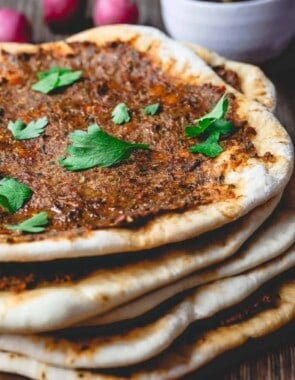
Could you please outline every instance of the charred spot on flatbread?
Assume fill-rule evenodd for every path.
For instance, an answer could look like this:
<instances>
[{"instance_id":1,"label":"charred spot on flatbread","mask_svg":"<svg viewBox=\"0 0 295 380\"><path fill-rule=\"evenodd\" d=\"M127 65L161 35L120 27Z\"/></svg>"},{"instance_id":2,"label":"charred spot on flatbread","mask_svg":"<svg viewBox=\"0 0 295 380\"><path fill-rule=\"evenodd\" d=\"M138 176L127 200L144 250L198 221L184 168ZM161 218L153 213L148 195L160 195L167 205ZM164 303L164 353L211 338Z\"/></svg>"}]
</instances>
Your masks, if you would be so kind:
<instances>
[{"instance_id":1,"label":"charred spot on flatbread","mask_svg":"<svg viewBox=\"0 0 295 380\"><path fill-rule=\"evenodd\" d=\"M223 65L218 65L220 66L214 66L213 69L223 80L237 90L241 92L242 92L241 85L240 80L241 82L241 79L237 73L235 71L228 69Z\"/></svg>"}]
</instances>

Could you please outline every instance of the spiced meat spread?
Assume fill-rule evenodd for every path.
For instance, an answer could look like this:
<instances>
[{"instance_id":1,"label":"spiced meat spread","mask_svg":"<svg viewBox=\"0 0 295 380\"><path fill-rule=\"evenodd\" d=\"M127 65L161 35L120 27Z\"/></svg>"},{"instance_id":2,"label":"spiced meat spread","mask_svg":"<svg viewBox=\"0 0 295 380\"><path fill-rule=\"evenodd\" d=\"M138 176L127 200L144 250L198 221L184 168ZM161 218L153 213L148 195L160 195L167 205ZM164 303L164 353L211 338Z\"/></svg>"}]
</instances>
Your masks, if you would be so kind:
<instances>
[{"instance_id":1,"label":"spiced meat spread","mask_svg":"<svg viewBox=\"0 0 295 380\"><path fill-rule=\"evenodd\" d=\"M72 53L39 48L35 54L13 54L3 51L0 66L0 103L2 111L0 118L0 178L13 177L31 188L34 194L21 210L12 214L0 208L0 242L15 242L42 239L50 234L79 229L92 230L117 226L137 226L162 213L180 212L206 204L235 197L231 186L224 184L222 171L214 169L214 160L201 154L193 154L188 149L197 141L188 139L184 133L185 126L210 111L224 93L224 88L211 85L194 86L168 75L145 53L138 52L127 43L110 43L102 47L89 43L76 43L69 44ZM86 130L92 123L97 123L107 133L124 141L149 144L150 150L136 150L128 160L109 168L98 167L78 172L69 172L59 164L59 159L65 155L70 133L76 130ZM220 143L224 149L235 147L239 162L257 154L251 140L255 131L236 116L235 97L231 95L227 117L235 125L235 133L228 137L222 138ZM57 90L48 96L32 90L38 72L49 70L53 65L83 71L81 79L71 86ZM49 123L44 134L37 138L24 141L15 141L7 127L9 121L20 119L25 123L47 116ZM20 234L7 230L4 226L15 224L43 210L48 211L50 223L46 232L41 235ZM128 105L131 115L131 121L123 125L114 124L111 117L112 110L121 101ZM156 102L161 103L161 112L153 117L144 114L143 107Z\"/></svg>"}]
</instances>

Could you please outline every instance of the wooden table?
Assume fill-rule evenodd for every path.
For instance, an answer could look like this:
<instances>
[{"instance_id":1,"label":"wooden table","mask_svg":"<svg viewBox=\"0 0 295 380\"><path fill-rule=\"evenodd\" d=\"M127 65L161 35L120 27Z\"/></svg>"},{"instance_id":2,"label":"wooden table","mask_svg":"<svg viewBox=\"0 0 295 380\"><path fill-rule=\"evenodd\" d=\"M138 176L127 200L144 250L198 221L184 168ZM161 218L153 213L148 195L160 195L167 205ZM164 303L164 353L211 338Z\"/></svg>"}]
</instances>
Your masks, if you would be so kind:
<instances>
[{"instance_id":1,"label":"wooden table","mask_svg":"<svg viewBox=\"0 0 295 380\"><path fill-rule=\"evenodd\" d=\"M225 355L189 378L196 380L295 380L295 326L293 324L258 342L252 343L250 342L247 346ZM263 68L275 84L278 92L278 100L277 115L281 121L286 127L295 141L295 40L283 55L277 59L264 65ZM41 14L41 0L0 0L0 6L14 7L26 13L33 23L34 31L34 39L36 42L43 41L56 40L65 37L60 35L52 34L48 28L43 25ZM138 0L141 11L143 23L164 29L162 22L158 0ZM88 6L88 13L90 14L92 0L90 0ZM0 380L5 378L0 376Z\"/></svg>"}]
</instances>

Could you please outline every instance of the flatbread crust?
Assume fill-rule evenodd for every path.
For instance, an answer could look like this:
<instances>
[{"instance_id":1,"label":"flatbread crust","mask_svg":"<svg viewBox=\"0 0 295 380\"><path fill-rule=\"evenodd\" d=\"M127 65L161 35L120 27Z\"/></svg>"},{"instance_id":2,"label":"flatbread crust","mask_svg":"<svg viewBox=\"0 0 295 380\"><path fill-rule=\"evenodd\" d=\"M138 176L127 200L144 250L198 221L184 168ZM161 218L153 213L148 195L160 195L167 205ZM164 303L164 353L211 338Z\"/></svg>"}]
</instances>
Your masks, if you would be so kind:
<instances>
[{"instance_id":1,"label":"flatbread crust","mask_svg":"<svg viewBox=\"0 0 295 380\"><path fill-rule=\"evenodd\" d=\"M94 325L102 325L130 319L140 316L159 305L173 296L191 288L215 281L219 279L226 278L245 272L279 256L295 243L295 208L291 208L289 212L281 211L274 212L270 219L248 240L237 253L228 259L222 262L203 270L195 272L173 283L142 296L128 303L111 310L90 320L84 322L81 324L85 326ZM283 238L281 232L284 231Z\"/></svg>"},{"instance_id":2,"label":"flatbread crust","mask_svg":"<svg viewBox=\"0 0 295 380\"><path fill-rule=\"evenodd\" d=\"M151 322L139 323L138 327L135 320L125 332L122 328L116 334L112 330L95 333L92 328L88 333L78 330L79 335L75 334L67 336L62 333L52 333L45 335L31 335L25 336L14 334L0 334L0 350L28 355L39 360L50 364L67 368L113 368L124 367L145 361L159 354L170 346L192 323L212 316L221 311L236 305L256 291L264 284L295 265L295 244L289 250L279 257L243 274L214 282L195 289L188 296L184 297L172 308L162 314Z\"/></svg>"},{"instance_id":3,"label":"flatbread crust","mask_svg":"<svg viewBox=\"0 0 295 380\"><path fill-rule=\"evenodd\" d=\"M209 66L214 67L222 66L237 73L240 80L241 90L249 99L255 100L262 104L272 112L275 110L277 101L276 96L276 92L274 84L269 80L261 69L255 65L229 60L219 55L213 51L200 45L188 43L187 45L203 59Z\"/></svg>"},{"instance_id":4,"label":"flatbread crust","mask_svg":"<svg viewBox=\"0 0 295 380\"><path fill-rule=\"evenodd\" d=\"M129 256L117 263L118 257L110 258L113 264L107 266L107 263L91 259L86 265L92 269L88 274L66 282L60 281L60 268L67 278L73 274L72 266L66 261L58 263L58 270L47 263L41 263L42 267L35 265L29 265L29 270L25 276L19 272L19 267L26 265L21 263L12 264L10 271L12 279L2 266L0 281L11 285L12 289L0 292L0 332L23 333L34 333L55 330L71 326L110 310L129 301L182 278L196 271L222 261L232 256L259 227L272 212L279 201L279 196L254 210L239 220L224 227L219 231L215 231L199 238L176 245L166 247L144 254L138 255L135 261ZM276 224L279 229L281 220L286 228L284 241L279 238L270 252L266 252L271 256L271 251L279 252L282 247L288 248L293 236L288 225L289 218L286 206ZM39 273L44 274L44 269L50 273L50 279L44 278L40 285L34 283L34 278L39 278ZM33 279L33 284L27 289L21 286L26 277ZM84 262L79 261L74 267L80 272L84 270ZM17 275L16 281L12 278Z\"/></svg>"},{"instance_id":5,"label":"flatbread crust","mask_svg":"<svg viewBox=\"0 0 295 380\"><path fill-rule=\"evenodd\" d=\"M131 379L142 380L150 379L157 380L165 380L180 379L185 375L198 369L204 365L225 352L238 347L244 344L251 339L257 339L271 333L292 321L295 317L295 281L287 281L280 286L279 290L275 292L277 301L276 305L272 305L264 310L256 313L248 319L209 330L197 338L193 339L188 343L181 343L168 350L160 356L148 364L143 364L143 366L134 370L127 376L123 376L109 375L97 372L92 372L85 370L72 370L55 367L38 361L25 355L21 355L8 352L0 352L0 371L22 375L38 380L44 379L51 380L61 379L70 380L78 380L82 378L89 380ZM3 375L3 380L12 380L13 377Z\"/></svg>"},{"instance_id":6,"label":"flatbread crust","mask_svg":"<svg viewBox=\"0 0 295 380\"><path fill-rule=\"evenodd\" d=\"M273 115L266 111L264 107L256 102L252 102L231 88L227 86L227 90L235 94L238 114L242 119L247 120L256 132L253 142L257 152L260 157L270 153L275 157L274 162L264 162L260 159L254 158L249 158L248 162L237 169L231 167L230 151L223 152L214 162L216 168L227 162L229 166L223 182L232 185L237 198L218 202L180 213L166 214L156 217L146 225L138 229L118 228L103 229L87 233L81 236L77 236L73 233L70 238L64 233L55 238L48 238L38 241L11 244L7 243L0 244L0 261L40 261L64 258L110 254L117 252L137 251L151 248L169 243L190 239L210 230L215 229L240 217L277 194L284 188L291 174L293 165L293 146L287 133ZM80 41L90 41L100 46L112 41L125 41L141 52L148 53L153 61L172 77L179 77L183 83L199 85L206 83L224 86L224 82L200 59L189 49L169 39L156 29L140 26L128 26L120 25L94 29L81 33L67 40L71 42ZM36 48L31 45L20 45L2 44L2 48L11 52L33 52ZM59 49L63 51L70 48L65 42L42 45L46 49Z\"/></svg>"}]
</instances>

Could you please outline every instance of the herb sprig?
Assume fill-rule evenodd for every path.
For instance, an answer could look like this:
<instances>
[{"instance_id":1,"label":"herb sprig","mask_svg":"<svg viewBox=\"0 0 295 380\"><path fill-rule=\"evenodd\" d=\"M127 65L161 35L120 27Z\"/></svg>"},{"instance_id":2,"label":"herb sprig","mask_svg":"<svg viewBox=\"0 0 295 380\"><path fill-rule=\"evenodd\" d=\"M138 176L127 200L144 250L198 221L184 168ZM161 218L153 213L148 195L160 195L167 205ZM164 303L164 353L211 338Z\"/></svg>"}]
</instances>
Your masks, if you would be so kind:
<instances>
[{"instance_id":1,"label":"herb sprig","mask_svg":"<svg viewBox=\"0 0 295 380\"><path fill-rule=\"evenodd\" d=\"M67 149L68 157L60 159L60 164L70 171L76 171L88 169L98 166L103 167L109 167L129 158L133 151L137 149L149 149L149 144L144 144L130 143L116 138L103 131L97 124L90 125L87 131L78 130L70 134L69 137L72 143Z\"/></svg>"},{"instance_id":2,"label":"herb sprig","mask_svg":"<svg viewBox=\"0 0 295 380\"><path fill-rule=\"evenodd\" d=\"M22 183L14 179L9 177L4 177L0 182L0 206L12 213L14 213L22 207L26 201L30 199L32 195L32 190L28 187Z\"/></svg>"},{"instance_id":3,"label":"herb sprig","mask_svg":"<svg viewBox=\"0 0 295 380\"><path fill-rule=\"evenodd\" d=\"M35 91L40 92L44 94L48 94L54 90L63 87L68 86L79 80L82 75L83 71L72 71L71 69L65 68L53 67L48 71L44 72L40 72L37 74L39 81L32 85L32 89Z\"/></svg>"},{"instance_id":4,"label":"herb sprig","mask_svg":"<svg viewBox=\"0 0 295 380\"><path fill-rule=\"evenodd\" d=\"M223 149L219 142L221 136L229 134L233 132L233 127L231 122L225 119L225 116L228 110L229 103L225 93L213 109L208 113L199 119L195 120L195 124L191 126L187 126L185 130L186 136L190 138L201 136L208 136L203 142L190 147L190 151L193 153L200 153L209 157L214 158L218 156L223 150Z\"/></svg>"},{"instance_id":5,"label":"herb sprig","mask_svg":"<svg viewBox=\"0 0 295 380\"><path fill-rule=\"evenodd\" d=\"M223 149L219 144L218 142L220 137L220 133L216 132L213 132L213 133L209 135L207 139L202 143L197 144L191 147L190 150L193 153L199 153L203 154L212 158L214 158L220 154L223 150Z\"/></svg>"},{"instance_id":6,"label":"herb sprig","mask_svg":"<svg viewBox=\"0 0 295 380\"><path fill-rule=\"evenodd\" d=\"M160 110L160 103L157 103L149 105L144 108L144 115L149 116L147 115L155 116Z\"/></svg>"},{"instance_id":7,"label":"herb sprig","mask_svg":"<svg viewBox=\"0 0 295 380\"><path fill-rule=\"evenodd\" d=\"M44 232L45 228L48 224L48 213L44 211L16 225L9 225L5 227L9 230L21 232L32 233L39 233Z\"/></svg>"},{"instance_id":8,"label":"herb sprig","mask_svg":"<svg viewBox=\"0 0 295 380\"><path fill-rule=\"evenodd\" d=\"M129 110L125 103L119 103L114 109L112 112L112 121L116 124L121 125L130 121L131 121L130 111Z\"/></svg>"},{"instance_id":9,"label":"herb sprig","mask_svg":"<svg viewBox=\"0 0 295 380\"><path fill-rule=\"evenodd\" d=\"M35 121L32 121L28 124L27 125L20 120L18 120L14 122L10 121L8 125L8 128L11 132L15 140L23 140L36 138L43 134L47 125L48 125L48 120L46 117L42 117Z\"/></svg>"}]
</instances>

